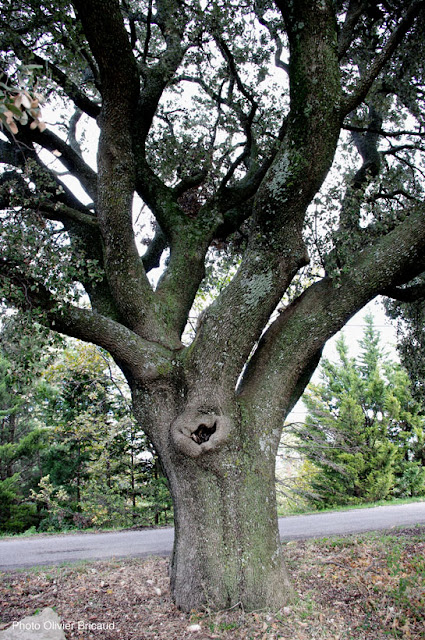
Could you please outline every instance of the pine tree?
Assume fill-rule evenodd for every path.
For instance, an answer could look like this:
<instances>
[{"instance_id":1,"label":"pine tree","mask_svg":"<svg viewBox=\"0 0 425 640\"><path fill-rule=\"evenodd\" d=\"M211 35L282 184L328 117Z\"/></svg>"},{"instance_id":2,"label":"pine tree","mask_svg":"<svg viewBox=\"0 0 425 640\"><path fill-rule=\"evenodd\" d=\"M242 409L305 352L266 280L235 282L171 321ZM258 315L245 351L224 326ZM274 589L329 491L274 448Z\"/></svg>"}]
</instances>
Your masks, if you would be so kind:
<instances>
[{"instance_id":1,"label":"pine tree","mask_svg":"<svg viewBox=\"0 0 425 640\"><path fill-rule=\"evenodd\" d=\"M33 387L27 385L13 369L11 362L0 352L0 531L7 532L21 532L37 524L38 520L35 505L28 500L30 489L36 485L40 478L39 453L46 443L46 431L38 425L33 415Z\"/></svg>"},{"instance_id":2,"label":"pine tree","mask_svg":"<svg viewBox=\"0 0 425 640\"><path fill-rule=\"evenodd\" d=\"M369 314L366 318L366 327L360 343L361 353L357 360L349 357L347 344L343 335L337 342L339 362L335 364L325 359L322 364L322 383L310 385L304 399L308 412L305 425L298 431L301 453L317 467L317 473L312 476L310 500L318 506L345 504L384 499L392 493L400 495L411 493L417 494L425 491L425 471L422 467L424 451L424 418L419 404L412 398L408 377L401 366L388 360L379 345L380 337L373 325L373 319Z\"/></svg>"}]
</instances>

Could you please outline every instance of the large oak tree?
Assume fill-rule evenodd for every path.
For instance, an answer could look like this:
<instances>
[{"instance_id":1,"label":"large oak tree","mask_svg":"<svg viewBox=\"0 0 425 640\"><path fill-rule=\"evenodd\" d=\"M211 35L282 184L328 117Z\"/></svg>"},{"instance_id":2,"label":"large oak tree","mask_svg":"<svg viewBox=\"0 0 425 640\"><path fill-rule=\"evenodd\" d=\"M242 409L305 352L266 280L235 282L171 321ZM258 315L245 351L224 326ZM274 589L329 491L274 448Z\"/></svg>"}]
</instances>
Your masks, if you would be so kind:
<instances>
[{"instance_id":1,"label":"large oak tree","mask_svg":"<svg viewBox=\"0 0 425 640\"><path fill-rule=\"evenodd\" d=\"M170 581L176 604L186 610L203 606L280 607L290 589L284 568L277 526L274 467L283 420L301 394L317 364L324 344L352 315L381 292L393 295L424 270L425 233L421 157L424 128L424 5L423 1L315 0L218 0L210 3L180 0L2 0L3 137L0 141L2 224L0 268L3 298L55 330L105 347L122 369L131 388L136 416L160 455L172 492L175 508L175 541ZM211 258L231 253L239 259L238 269L203 313L194 338L182 343L182 335ZM18 85L23 66L38 65L38 90L66 108L62 124L41 129L36 95ZM95 170L79 144L80 122L96 121L100 131ZM147 248L138 242L134 205L141 200L156 219ZM166 255L159 281L147 276ZM346 157L350 171L328 172ZM70 183L61 171L77 179Z\"/></svg>"}]
</instances>

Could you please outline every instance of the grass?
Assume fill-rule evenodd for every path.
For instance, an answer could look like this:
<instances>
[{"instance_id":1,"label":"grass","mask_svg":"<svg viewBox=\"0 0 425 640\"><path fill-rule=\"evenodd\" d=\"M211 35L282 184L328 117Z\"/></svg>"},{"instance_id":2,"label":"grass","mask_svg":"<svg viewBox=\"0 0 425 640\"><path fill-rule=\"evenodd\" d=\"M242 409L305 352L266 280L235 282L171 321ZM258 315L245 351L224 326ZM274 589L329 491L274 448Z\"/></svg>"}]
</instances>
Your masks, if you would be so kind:
<instances>
[{"instance_id":1,"label":"grass","mask_svg":"<svg viewBox=\"0 0 425 640\"><path fill-rule=\"evenodd\" d=\"M396 498L389 500L382 500L375 502L356 504L343 505L317 510L319 509L310 509L304 506L278 504L278 516L282 517L294 515L309 515L317 513L337 512L341 511L361 509L366 509L381 506L391 506L421 502L425 502L425 497L412 497L408 498Z\"/></svg>"},{"instance_id":2,"label":"grass","mask_svg":"<svg viewBox=\"0 0 425 640\"><path fill-rule=\"evenodd\" d=\"M21 537L46 536L72 535L115 532L122 531L128 531L134 529L146 529L161 528L173 526L172 523L165 525L164 524L158 525L129 527L127 526L117 527L119 526L111 527L90 527L82 529L74 528L66 528L59 530L38 531L33 527L22 533L0 533L0 539L4 539Z\"/></svg>"}]
</instances>

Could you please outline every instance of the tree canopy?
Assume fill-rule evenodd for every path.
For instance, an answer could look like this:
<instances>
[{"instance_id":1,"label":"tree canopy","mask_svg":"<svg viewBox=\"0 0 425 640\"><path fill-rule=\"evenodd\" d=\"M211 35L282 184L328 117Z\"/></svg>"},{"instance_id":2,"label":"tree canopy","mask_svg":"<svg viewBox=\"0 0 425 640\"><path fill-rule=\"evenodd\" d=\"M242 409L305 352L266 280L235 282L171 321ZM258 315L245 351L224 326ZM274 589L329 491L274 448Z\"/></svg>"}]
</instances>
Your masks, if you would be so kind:
<instances>
[{"instance_id":1,"label":"tree canopy","mask_svg":"<svg viewBox=\"0 0 425 640\"><path fill-rule=\"evenodd\" d=\"M0 270L2 298L55 330L107 348L130 383L136 415L160 455L171 486L176 512L176 540L171 571L172 589L178 605L189 610L207 601L213 606L275 606L286 589L277 534L274 486L274 462L283 420L304 389L319 359L323 345L355 312L380 293L397 297L425 269L423 209L424 61L424 5L423 1L305 0L186 2L182 0L53 0L45 2L2 0L1 80L0 108L4 131L0 141L2 218ZM190 345L181 340L210 258L218 258L224 270L236 261L238 268L205 311ZM95 165L85 149L83 135L96 122L99 133ZM141 227L140 207L152 214L152 229ZM39 113L41 94L48 102ZM160 264L160 279L151 275ZM240 526L230 528L236 514Z\"/></svg>"}]
</instances>

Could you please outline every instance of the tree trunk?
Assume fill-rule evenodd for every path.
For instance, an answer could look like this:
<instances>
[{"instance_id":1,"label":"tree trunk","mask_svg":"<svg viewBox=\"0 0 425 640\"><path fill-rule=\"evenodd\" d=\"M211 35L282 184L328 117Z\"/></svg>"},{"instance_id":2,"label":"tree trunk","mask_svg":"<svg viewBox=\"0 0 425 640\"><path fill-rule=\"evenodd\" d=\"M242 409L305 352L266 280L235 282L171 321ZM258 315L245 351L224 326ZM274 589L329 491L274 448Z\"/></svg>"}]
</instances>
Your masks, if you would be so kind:
<instances>
[{"instance_id":1,"label":"tree trunk","mask_svg":"<svg viewBox=\"0 0 425 640\"><path fill-rule=\"evenodd\" d=\"M162 426L152 429L152 440L169 481L174 507L175 540L171 566L171 589L176 605L186 612L206 606L217 610L239 605L246 610L281 608L290 596L291 588L283 561L278 528L275 487L275 437L273 447L258 435L258 428L249 427L240 416L241 412L234 405L232 411L216 412L202 408L180 410L173 420L173 393L168 396L157 394L148 402L134 394L136 415L145 428L147 423L146 406L150 409L150 418L162 419Z\"/></svg>"},{"instance_id":2,"label":"tree trunk","mask_svg":"<svg viewBox=\"0 0 425 640\"><path fill-rule=\"evenodd\" d=\"M206 606L216 610L231 607L239 603L245 610L261 608L280 608L287 601L290 591L289 582L283 562L277 522L274 480L274 470L257 464L248 470L247 461L228 465L223 461L212 469L204 468L195 461L186 461L174 466L171 485L174 503L175 523L175 541L171 566L171 588L177 606L186 611Z\"/></svg>"}]
</instances>

